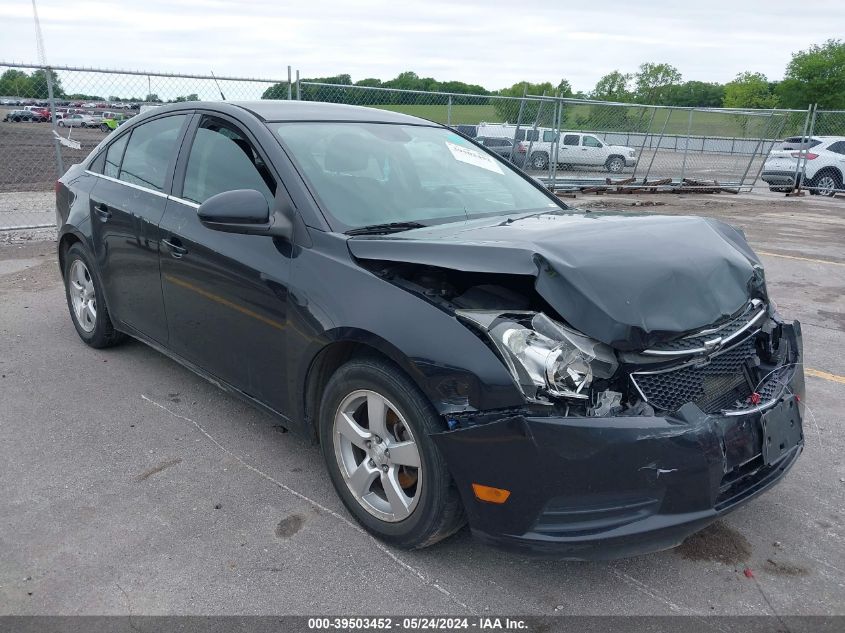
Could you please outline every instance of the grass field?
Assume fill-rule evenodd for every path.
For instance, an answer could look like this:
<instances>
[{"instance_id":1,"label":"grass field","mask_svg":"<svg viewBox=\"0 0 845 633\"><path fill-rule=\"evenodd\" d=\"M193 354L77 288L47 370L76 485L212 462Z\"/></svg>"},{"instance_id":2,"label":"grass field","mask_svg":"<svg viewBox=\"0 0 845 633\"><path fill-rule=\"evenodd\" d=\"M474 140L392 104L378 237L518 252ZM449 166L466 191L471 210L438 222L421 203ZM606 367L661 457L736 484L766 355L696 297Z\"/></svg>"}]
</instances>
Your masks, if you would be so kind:
<instances>
[{"instance_id":1,"label":"grass field","mask_svg":"<svg viewBox=\"0 0 845 633\"><path fill-rule=\"evenodd\" d=\"M782 138L789 135L800 134L805 115L801 113L778 113L772 118L768 112L757 115L750 115L705 111L693 111L690 121L690 111L661 109L651 110L636 106L592 106L586 105L569 105L565 112L564 129L588 129L592 131L648 131L658 136L664 128L667 135L686 135L712 137L747 138ZM501 122L502 118L493 105L452 105L451 110L451 124L477 124L481 122ZM376 105L375 107L403 113L446 124L448 117L448 107L444 104Z\"/></svg>"}]
</instances>

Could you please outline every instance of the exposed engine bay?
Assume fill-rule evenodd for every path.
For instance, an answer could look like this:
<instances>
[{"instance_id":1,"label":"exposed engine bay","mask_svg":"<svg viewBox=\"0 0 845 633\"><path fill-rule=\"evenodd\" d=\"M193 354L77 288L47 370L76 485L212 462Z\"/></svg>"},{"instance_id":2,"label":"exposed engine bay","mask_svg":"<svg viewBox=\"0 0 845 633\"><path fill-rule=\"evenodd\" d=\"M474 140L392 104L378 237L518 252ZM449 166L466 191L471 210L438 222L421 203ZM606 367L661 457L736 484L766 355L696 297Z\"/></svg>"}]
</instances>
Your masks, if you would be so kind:
<instances>
[{"instance_id":1,"label":"exposed engine bay","mask_svg":"<svg viewBox=\"0 0 845 633\"><path fill-rule=\"evenodd\" d=\"M462 320L474 332L503 360L529 403L551 406L569 416L635 416L673 413L690 401L706 414L742 415L767 408L781 396L795 368L791 364L795 343L772 309L762 299L750 299L736 313L706 328L681 334L642 350L617 349L578 333L536 290L534 277L458 271L427 265L366 260L363 264L377 275L424 298Z\"/></svg>"}]
</instances>

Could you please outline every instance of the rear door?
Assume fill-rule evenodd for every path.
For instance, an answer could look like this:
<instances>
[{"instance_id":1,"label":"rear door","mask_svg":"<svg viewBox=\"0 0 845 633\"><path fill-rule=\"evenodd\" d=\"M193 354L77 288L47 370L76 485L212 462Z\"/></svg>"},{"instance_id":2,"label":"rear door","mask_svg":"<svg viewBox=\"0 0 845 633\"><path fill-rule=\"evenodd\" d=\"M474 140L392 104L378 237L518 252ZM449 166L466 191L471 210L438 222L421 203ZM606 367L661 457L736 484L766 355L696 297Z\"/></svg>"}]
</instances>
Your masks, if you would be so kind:
<instances>
[{"instance_id":1,"label":"rear door","mask_svg":"<svg viewBox=\"0 0 845 633\"><path fill-rule=\"evenodd\" d=\"M558 162L561 164L580 164L580 135L568 133L563 135L558 148Z\"/></svg>"},{"instance_id":2,"label":"rear door","mask_svg":"<svg viewBox=\"0 0 845 633\"><path fill-rule=\"evenodd\" d=\"M161 290L158 253L160 246L159 223L164 212L171 184L176 157L190 114L174 114L150 120L117 137L92 164L92 169L99 177L91 195L91 220L95 252L111 316L148 337L162 343L167 342L167 327Z\"/></svg>"},{"instance_id":3,"label":"rear door","mask_svg":"<svg viewBox=\"0 0 845 633\"><path fill-rule=\"evenodd\" d=\"M286 354L287 300L292 251L290 244L269 236L236 234L211 230L201 224L197 215L199 205L213 195L234 189L255 189L267 198L271 211L279 204L289 204L285 190L255 138L236 120L218 115L199 116L180 156L174 190L161 225L164 247L161 253L161 272L171 349L208 372L279 411L286 411Z\"/></svg>"}]
</instances>

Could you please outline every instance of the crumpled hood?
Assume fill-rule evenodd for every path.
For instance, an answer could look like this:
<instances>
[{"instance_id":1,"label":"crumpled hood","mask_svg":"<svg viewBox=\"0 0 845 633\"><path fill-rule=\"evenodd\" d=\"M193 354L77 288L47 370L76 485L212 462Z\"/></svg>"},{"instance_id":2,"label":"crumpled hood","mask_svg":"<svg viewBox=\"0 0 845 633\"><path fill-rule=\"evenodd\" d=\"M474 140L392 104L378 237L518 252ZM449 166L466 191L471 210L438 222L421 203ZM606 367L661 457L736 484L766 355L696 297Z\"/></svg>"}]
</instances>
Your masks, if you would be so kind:
<instances>
[{"instance_id":1,"label":"crumpled hood","mask_svg":"<svg viewBox=\"0 0 845 633\"><path fill-rule=\"evenodd\" d=\"M640 350L657 343L706 326L736 313L753 297L765 298L765 284L760 263L740 231L722 222L708 218L680 216L640 216L569 212L535 215L505 221L500 217L437 225L384 236L357 236L348 240L348 248L355 258L422 264L463 271L534 276L536 290L572 327L595 339L622 350Z\"/></svg>"}]
</instances>

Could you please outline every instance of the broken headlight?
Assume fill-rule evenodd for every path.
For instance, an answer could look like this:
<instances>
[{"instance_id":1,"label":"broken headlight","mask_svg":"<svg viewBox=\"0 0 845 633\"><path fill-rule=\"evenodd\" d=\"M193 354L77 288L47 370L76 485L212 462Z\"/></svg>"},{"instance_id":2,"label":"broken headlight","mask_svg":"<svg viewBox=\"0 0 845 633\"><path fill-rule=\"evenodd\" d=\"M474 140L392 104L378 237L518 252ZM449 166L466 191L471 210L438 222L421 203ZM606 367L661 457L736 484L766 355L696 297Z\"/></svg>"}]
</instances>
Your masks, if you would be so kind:
<instances>
[{"instance_id":1,"label":"broken headlight","mask_svg":"<svg viewBox=\"0 0 845 633\"><path fill-rule=\"evenodd\" d=\"M544 395L581 399L589 398L589 388L594 378L611 378L619 365L611 348L585 336L551 319L542 313L530 312L510 312L475 310L457 310L456 315L482 329L499 350L516 382L529 400L535 400Z\"/></svg>"}]
</instances>

